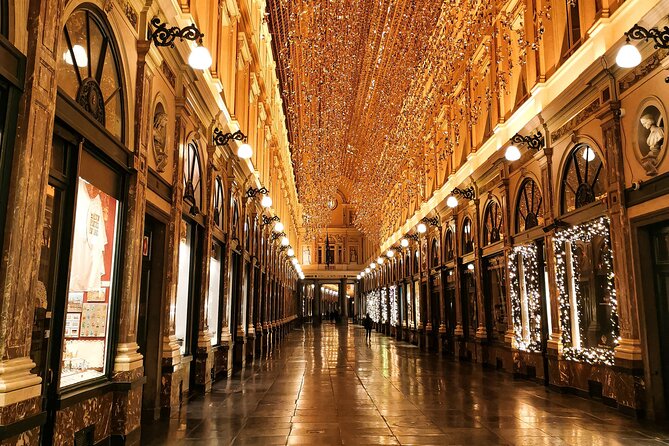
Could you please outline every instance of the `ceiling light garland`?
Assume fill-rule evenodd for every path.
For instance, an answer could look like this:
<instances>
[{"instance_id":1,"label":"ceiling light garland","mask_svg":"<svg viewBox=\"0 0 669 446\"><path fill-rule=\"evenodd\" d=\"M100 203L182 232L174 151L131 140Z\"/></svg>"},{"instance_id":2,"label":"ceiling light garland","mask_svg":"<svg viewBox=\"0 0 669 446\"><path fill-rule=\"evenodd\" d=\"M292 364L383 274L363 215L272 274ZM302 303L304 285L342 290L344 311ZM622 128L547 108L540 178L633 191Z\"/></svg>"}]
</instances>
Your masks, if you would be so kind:
<instances>
[{"instance_id":1,"label":"ceiling light garland","mask_svg":"<svg viewBox=\"0 0 669 446\"><path fill-rule=\"evenodd\" d=\"M268 10L291 143L292 156L307 237L312 238L328 224L331 212L327 205L340 188L350 199L355 211L354 224L375 243L389 236L406 221L406 212L413 213L466 159L472 127L489 119L494 101L512 92L511 80L521 82L518 72L528 59L528 52L538 49L544 30L544 20L550 20L551 0L542 1L542 8L531 12L534 20L530 36L523 22L526 7L524 1L512 12L506 12L507 0L463 0L446 2L435 0L268 0Z\"/></svg>"},{"instance_id":2,"label":"ceiling light garland","mask_svg":"<svg viewBox=\"0 0 669 446\"><path fill-rule=\"evenodd\" d=\"M605 248L602 252L603 265L607 272L605 291L608 296L608 302L611 309L610 319L611 325L611 336L615 347L619 341L619 328L616 292L614 282L613 262L610 247L609 219L604 217L556 232L553 240L556 256L556 276L559 296L561 333L562 331L563 355L567 359L594 364L603 364L612 365L614 361L614 348L598 347L579 348L573 345L573 334L571 330L571 320L573 312L570 302L567 282L570 276L576 281L580 274L577 262L572 262L574 271L567 271L567 260L566 243L579 241L589 243L596 237L602 237ZM576 294L578 317L580 321L584 320L584 310L579 287L574 285L573 289ZM580 336L584 339L583 326L579 323Z\"/></svg>"}]
</instances>

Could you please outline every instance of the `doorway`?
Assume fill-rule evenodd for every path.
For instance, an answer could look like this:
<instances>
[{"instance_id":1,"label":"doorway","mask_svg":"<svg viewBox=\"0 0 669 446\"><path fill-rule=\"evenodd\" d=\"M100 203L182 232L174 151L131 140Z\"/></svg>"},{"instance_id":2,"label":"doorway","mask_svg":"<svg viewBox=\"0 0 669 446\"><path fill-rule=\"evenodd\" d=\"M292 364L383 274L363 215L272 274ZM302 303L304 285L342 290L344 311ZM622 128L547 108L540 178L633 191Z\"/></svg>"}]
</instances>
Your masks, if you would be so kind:
<instances>
[{"instance_id":1,"label":"doorway","mask_svg":"<svg viewBox=\"0 0 669 446\"><path fill-rule=\"evenodd\" d=\"M664 400L664 405L657 404L655 415L659 418L667 417L667 406L669 402L669 222L664 222L651 228L650 235L653 257L654 293L654 302L647 302L648 307L655 309L656 321L651 321L657 324L657 339L659 344L655 349L659 356L656 360L660 370L662 393ZM664 411L657 410L661 405ZM659 389L652 393L660 393ZM655 324L648 324L649 328Z\"/></svg>"},{"instance_id":2,"label":"doorway","mask_svg":"<svg viewBox=\"0 0 669 446\"><path fill-rule=\"evenodd\" d=\"M166 224L147 214L145 218L144 236L142 242L142 260L141 279L138 314L137 342L141 353L144 359L144 368L146 379L143 389L142 398L142 420L153 421L160 417L161 364L162 352L162 336L164 323L162 315L164 289L163 285Z\"/></svg>"}]
</instances>

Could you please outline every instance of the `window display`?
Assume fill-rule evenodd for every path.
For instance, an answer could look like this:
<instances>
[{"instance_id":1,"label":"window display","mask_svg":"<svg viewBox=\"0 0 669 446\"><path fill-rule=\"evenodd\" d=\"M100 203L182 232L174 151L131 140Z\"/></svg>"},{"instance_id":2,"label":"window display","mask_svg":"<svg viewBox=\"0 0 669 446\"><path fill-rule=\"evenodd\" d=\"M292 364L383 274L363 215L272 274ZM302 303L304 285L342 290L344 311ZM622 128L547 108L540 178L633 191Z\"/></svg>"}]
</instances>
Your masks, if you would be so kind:
<instances>
[{"instance_id":1,"label":"window display","mask_svg":"<svg viewBox=\"0 0 669 446\"><path fill-rule=\"evenodd\" d=\"M387 293L385 288L382 288L380 292L380 296L381 304L380 308L381 310L380 319L381 323L386 324L388 321L388 304Z\"/></svg>"},{"instance_id":2,"label":"window display","mask_svg":"<svg viewBox=\"0 0 669 446\"><path fill-rule=\"evenodd\" d=\"M616 293L613 278L613 263L609 235L609 223L606 216L593 221L559 231L555 236L554 241L557 263L556 267L560 309L560 314L565 357L585 362L612 364L614 356L613 349L617 344L619 334Z\"/></svg>"},{"instance_id":3,"label":"window display","mask_svg":"<svg viewBox=\"0 0 669 446\"><path fill-rule=\"evenodd\" d=\"M504 255L490 258L486 260L487 272L487 277L486 284L488 288L486 294L489 299L490 309L492 318L490 326L492 330L490 334L493 339L503 339L507 328L506 293L505 276L506 272L504 268Z\"/></svg>"},{"instance_id":4,"label":"window display","mask_svg":"<svg viewBox=\"0 0 669 446\"><path fill-rule=\"evenodd\" d=\"M179 263L176 304L175 313L175 335L180 348L181 354L186 354L187 348L187 343L188 307L190 290L191 272L192 229L191 225L185 221L182 221L181 238L179 249Z\"/></svg>"},{"instance_id":5,"label":"window display","mask_svg":"<svg viewBox=\"0 0 669 446\"><path fill-rule=\"evenodd\" d=\"M63 345L62 366L60 386L65 387L76 383L103 375L105 371L109 330L110 310L115 264L114 260L116 243L119 202L84 179L79 177L77 195L71 259L69 287L65 319L65 337Z\"/></svg>"},{"instance_id":6,"label":"window display","mask_svg":"<svg viewBox=\"0 0 669 446\"><path fill-rule=\"evenodd\" d=\"M408 328L414 328L414 319L413 302L412 295L411 284L407 284L406 287L407 314Z\"/></svg>"},{"instance_id":7,"label":"window display","mask_svg":"<svg viewBox=\"0 0 669 446\"><path fill-rule=\"evenodd\" d=\"M399 325L399 311L397 291L397 287L393 285L394 286L390 286L388 291L390 304L391 326L395 327Z\"/></svg>"},{"instance_id":8,"label":"window display","mask_svg":"<svg viewBox=\"0 0 669 446\"><path fill-rule=\"evenodd\" d=\"M421 318L420 303L420 282L415 280L414 285L414 292L413 294L415 302L414 313L415 314L416 328L421 328L422 324Z\"/></svg>"},{"instance_id":9,"label":"window display","mask_svg":"<svg viewBox=\"0 0 669 446\"><path fill-rule=\"evenodd\" d=\"M537 245L533 244L516 246L510 254L509 259L509 270L512 313L514 328L515 347L521 350L530 351L539 351L541 347L541 295L539 281L540 267L538 263L538 254Z\"/></svg>"},{"instance_id":10,"label":"window display","mask_svg":"<svg viewBox=\"0 0 669 446\"><path fill-rule=\"evenodd\" d=\"M466 307L467 307L469 331L473 337L478 327L478 313L476 291L476 281L474 273L473 265L471 262L463 272L463 293Z\"/></svg>"},{"instance_id":11,"label":"window display","mask_svg":"<svg viewBox=\"0 0 669 446\"><path fill-rule=\"evenodd\" d=\"M207 311L207 318L209 333L211 337L211 345L218 345L219 311L221 276L221 247L217 242L213 247L212 254L210 261L210 269Z\"/></svg>"}]
</instances>

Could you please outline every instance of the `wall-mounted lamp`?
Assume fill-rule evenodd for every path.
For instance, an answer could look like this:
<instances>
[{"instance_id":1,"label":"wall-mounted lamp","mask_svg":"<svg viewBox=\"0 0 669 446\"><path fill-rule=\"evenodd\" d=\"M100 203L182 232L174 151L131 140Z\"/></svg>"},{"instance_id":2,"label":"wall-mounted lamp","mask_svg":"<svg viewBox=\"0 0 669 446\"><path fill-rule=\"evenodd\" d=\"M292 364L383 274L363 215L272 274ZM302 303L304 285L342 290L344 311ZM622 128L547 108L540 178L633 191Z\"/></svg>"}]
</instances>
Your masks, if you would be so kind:
<instances>
[{"instance_id":1,"label":"wall-mounted lamp","mask_svg":"<svg viewBox=\"0 0 669 446\"><path fill-rule=\"evenodd\" d=\"M151 26L155 29L148 36L148 40L150 40L158 47L174 47L174 42L176 39L193 41L197 41L197 47L192 50L188 60L189 65L195 69L204 70L209 68L212 63L212 58L207 48L202 45L204 34L193 24L183 28L176 27L168 27L166 23L161 22L160 18L154 17L151 21Z\"/></svg>"},{"instance_id":2,"label":"wall-mounted lamp","mask_svg":"<svg viewBox=\"0 0 669 446\"><path fill-rule=\"evenodd\" d=\"M662 29L654 28L648 29L636 24L629 31L625 33L626 39L626 44L619 49L616 58L616 64L622 68L633 68L637 66L641 63L642 57L640 53L636 47L629 42L632 40L643 40L647 41L653 39L655 49L665 49L669 48L669 26L666 26ZM665 78L665 82L669 82L669 78Z\"/></svg>"},{"instance_id":3,"label":"wall-mounted lamp","mask_svg":"<svg viewBox=\"0 0 669 446\"><path fill-rule=\"evenodd\" d=\"M455 188L451 191L451 194L447 198L446 203L448 207L453 208L458 207L458 200L455 196L460 196L465 199L470 200L475 199L475 191L473 185L465 189Z\"/></svg>"},{"instance_id":4,"label":"wall-mounted lamp","mask_svg":"<svg viewBox=\"0 0 669 446\"><path fill-rule=\"evenodd\" d=\"M537 130L536 134L525 136L518 134L514 135L511 140L511 145L508 146L505 152L505 158L509 161L515 161L521 158L520 150L517 145L524 145L533 150L540 150L544 147L545 141L543 134Z\"/></svg>"},{"instance_id":5,"label":"wall-mounted lamp","mask_svg":"<svg viewBox=\"0 0 669 446\"><path fill-rule=\"evenodd\" d=\"M223 146L228 144L231 140L242 141L242 143L238 149L237 156L242 159L248 159L252 157L253 151L251 147L247 142L247 136L239 130L238 130L233 133L224 133L216 127L213 134L213 144L217 146Z\"/></svg>"},{"instance_id":6,"label":"wall-mounted lamp","mask_svg":"<svg viewBox=\"0 0 669 446\"><path fill-rule=\"evenodd\" d=\"M247 198L253 198L260 194L264 195L261 201L261 206L264 208L268 208L272 206L272 199L268 196L269 192L264 186L260 188L249 188L246 193Z\"/></svg>"},{"instance_id":7,"label":"wall-mounted lamp","mask_svg":"<svg viewBox=\"0 0 669 446\"><path fill-rule=\"evenodd\" d=\"M417 242L418 240L419 242L419 235L418 233L414 233L412 234L407 234L403 240L407 240L407 245L405 246L408 246L408 240L406 239L410 239Z\"/></svg>"},{"instance_id":8,"label":"wall-mounted lamp","mask_svg":"<svg viewBox=\"0 0 669 446\"><path fill-rule=\"evenodd\" d=\"M286 235L283 231L281 232L273 232L271 236L270 237L271 241L273 241L281 237L285 237ZM275 228L276 230L276 225ZM278 226L278 223L277 224Z\"/></svg>"},{"instance_id":9,"label":"wall-mounted lamp","mask_svg":"<svg viewBox=\"0 0 669 446\"><path fill-rule=\"evenodd\" d=\"M409 246L409 240L405 237L403 238L402 238L400 242L400 246L403 248L405 248Z\"/></svg>"}]
</instances>

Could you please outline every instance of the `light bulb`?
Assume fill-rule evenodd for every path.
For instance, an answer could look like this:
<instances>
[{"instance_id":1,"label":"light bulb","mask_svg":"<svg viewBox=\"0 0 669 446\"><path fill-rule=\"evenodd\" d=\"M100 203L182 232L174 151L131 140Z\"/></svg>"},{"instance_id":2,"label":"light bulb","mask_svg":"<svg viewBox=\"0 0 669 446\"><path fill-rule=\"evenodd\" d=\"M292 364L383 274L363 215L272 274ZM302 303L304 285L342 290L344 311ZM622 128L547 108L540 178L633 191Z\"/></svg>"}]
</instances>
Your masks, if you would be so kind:
<instances>
[{"instance_id":1,"label":"light bulb","mask_svg":"<svg viewBox=\"0 0 669 446\"><path fill-rule=\"evenodd\" d=\"M425 224L421 222L417 226L417 231L422 234L426 232L427 230L427 228Z\"/></svg>"},{"instance_id":2,"label":"light bulb","mask_svg":"<svg viewBox=\"0 0 669 446\"><path fill-rule=\"evenodd\" d=\"M474 265L471 263L467 265L467 269L470 271L473 271L474 269Z\"/></svg>"},{"instance_id":3,"label":"light bulb","mask_svg":"<svg viewBox=\"0 0 669 446\"><path fill-rule=\"evenodd\" d=\"M451 195L447 198L446 202L447 206L451 208L454 208L458 206L458 201L456 197L452 195Z\"/></svg>"},{"instance_id":4,"label":"light bulb","mask_svg":"<svg viewBox=\"0 0 669 446\"><path fill-rule=\"evenodd\" d=\"M279 221L275 223L274 227L274 231L278 232L282 232L284 230L284 226L282 222Z\"/></svg>"},{"instance_id":5,"label":"light bulb","mask_svg":"<svg viewBox=\"0 0 669 446\"><path fill-rule=\"evenodd\" d=\"M289 248L287 251L287 255L290 257L292 257L296 254L295 253L293 248Z\"/></svg>"},{"instance_id":6,"label":"light bulb","mask_svg":"<svg viewBox=\"0 0 669 446\"><path fill-rule=\"evenodd\" d=\"M237 153L237 156L241 159L249 159L253 156L253 151L251 147L248 143L244 143L239 146Z\"/></svg>"},{"instance_id":7,"label":"light bulb","mask_svg":"<svg viewBox=\"0 0 669 446\"><path fill-rule=\"evenodd\" d=\"M295 258L291 258L293 259L291 261L293 265L296 265L298 262L299 261Z\"/></svg>"},{"instance_id":8,"label":"light bulb","mask_svg":"<svg viewBox=\"0 0 669 446\"><path fill-rule=\"evenodd\" d=\"M420 252L418 250L415 252L415 256L418 257L420 256Z\"/></svg>"},{"instance_id":9,"label":"light bulb","mask_svg":"<svg viewBox=\"0 0 669 446\"><path fill-rule=\"evenodd\" d=\"M289 240L286 236L282 237L281 241L281 245L284 246L288 246L289 244Z\"/></svg>"},{"instance_id":10,"label":"light bulb","mask_svg":"<svg viewBox=\"0 0 669 446\"><path fill-rule=\"evenodd\" d=\"M395 250L389 249L386 254L388 258L390 258L394 257L395 252L393 251Z\"/></svg>"},{"instance_id":11,"label":"light bulb","mask_svg":"<svg viewBox=\"0 0 669 446\"><path fill-rule=\"evenodd\" d=\"M384 261L385 260L381 257L377 258L377 263L380 265L382 265Z\"/></svg>"},{"instance_id":12,"label":"light bulb","mask_svg":"<svg viewBox=\"0 0 669 446\"><path fill-rule=\"evenodd\" d=\"M520 151L518 147L514 145L509 145L511 146L508 146L505 152L505 159L509 161L515 161L520 159L521 155Z\"/></svg>"},{"instance_id":13,"label":"light bulb","mask_svg":"<svg viewBox=\"0 0 669 446\"><path fill-rule=\"evenodd\" d=\"M623 46L621 47L617 54L616 59L616 63L619 67L624 68L633 68L637 66L641 63L642 57L640 53L636 47L628 42Z\"/></svg>"},{"instance_id":14,"label":"light bulb","mask_svg":"<svg viewBox=\"0 0 669 446\"><path fill-rule=\"evenodd\" d=\"M374 269L376 268L376 263L374 262L373 261L370 265L371 268Z\"/></svg>"},{"instance_id":15,"label":"light bulb","mask_svg":"<svg viewBox=\"0 0 669 446\"><path fill-rule=\"evenodd\" d=\"M356 280L360 280L361 276L359 273L356 278L358 279Z\"/></svg>"},{"instance_id":16,"label":"light bulb","mask_svg":"<svg viewBox=\"0 0 669 446\"><path fill-rule=\"evenodd\" d=\"M586 146L583 151L582 156L584 160L588 162L593 161L596 157L596 155L594 151L591 147L587 146Z\"/></svg>"},{"instance_id":17,"label":"light bulb","mask_svg":"<svg viewBox=\"0 0 669 446\"><path fill-rule=\"evenodd\" d=\"M188 63L193 69L204 70L208 69L212 63L212 58L207 48L199 44L191 51L188 59Z\"/></svg>"},{"instance_id":18,"label":"light bulb","mask_svg":"<svg viewBox=\"0 0 669 446\"><path fill-rule=\"evenodd\" d=\"M405 248L409 246L409 242L408 239L404 238L402 238L400 242L401 246Z\"/></svg>"},{"instance_id":19,"label":"light bulb","mask_svg":"<svg viewBox=\"0 0 669 446\"><path fill-rule=\"evenodd\" d=\"M366 269L365 267L365 271L368 275L369 274L371 270L368 266Z\"/></svg>"},{"instance_id":20,"label":"light bulb","mask_svg":"<svg viewBox=\"0 0 669 446\"><path fill-rule=\"evenodd\" d=\"M268 208L272 206L272 199L268 195L264 195L261 201L261 206L264 208Z\"/></svg>"},{"instance_id":21,"label":"light bulb","mask_svg":"<svg viewBox=\"0 0 669 446\"><path fill-rule=\"evenodd\" d=\"M74 60L76 61L77 67L82 68L88 66L88 59L86 49L82 46L77 44L72 47L72 51L68 50L63 54L63 58L66 63L70 65L75 65L72 57L72 53L74 53Z\"/></svg>"}]
</instances>

